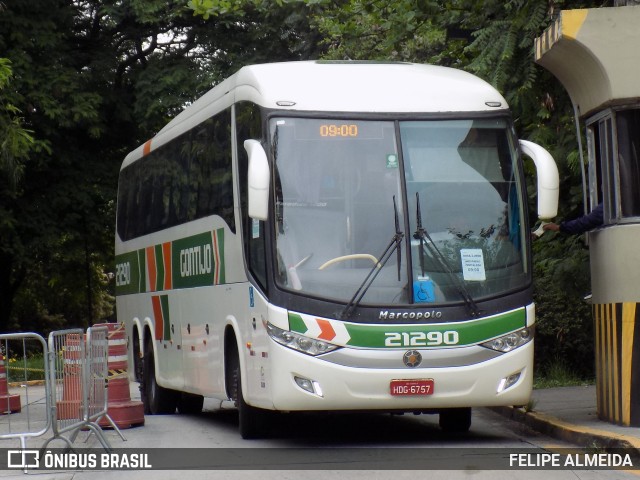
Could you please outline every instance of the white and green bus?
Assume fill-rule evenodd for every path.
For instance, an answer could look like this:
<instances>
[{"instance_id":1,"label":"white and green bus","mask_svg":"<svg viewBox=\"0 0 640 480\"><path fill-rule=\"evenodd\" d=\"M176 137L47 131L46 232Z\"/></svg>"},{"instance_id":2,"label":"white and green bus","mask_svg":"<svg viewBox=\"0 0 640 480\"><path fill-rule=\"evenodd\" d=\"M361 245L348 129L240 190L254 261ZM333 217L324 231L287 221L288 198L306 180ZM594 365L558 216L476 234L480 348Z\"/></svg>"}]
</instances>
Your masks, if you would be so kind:
<instances>
[{"instance_id":1,"label":"white and green bus","mask_svg":"<svg viewBox=\"0 0 640 480\"><path fill-rule=\"evenodd\" d=\"M161 131L126 157L120 172L115 248L117 316L127 327L130 375L140 380L147 413L199 412L205 397L233 400L239 409L240 432L245 439L262 435L276 412L325 411L438 412L442 429L465 432L471 425L471 407L527 404L531 393L535 318L532 291L530 239L521 153L532 156L538 170L538 215L544 219L557 215L558 174L551 155L537 145L516 139L507 103L491 85L467 73L443 67L403 63L309 61L246 66L185 109Z\"/></svg>"}]
</instances>

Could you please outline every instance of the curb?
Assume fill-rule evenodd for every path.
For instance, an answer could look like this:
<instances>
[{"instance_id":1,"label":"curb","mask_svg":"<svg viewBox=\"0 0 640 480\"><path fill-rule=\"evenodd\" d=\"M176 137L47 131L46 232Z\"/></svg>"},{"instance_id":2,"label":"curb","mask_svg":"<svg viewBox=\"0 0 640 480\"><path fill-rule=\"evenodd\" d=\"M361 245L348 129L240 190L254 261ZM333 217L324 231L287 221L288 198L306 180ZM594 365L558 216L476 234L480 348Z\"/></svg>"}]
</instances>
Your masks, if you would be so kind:
<instances>
[{"instance_id":1,"label":"curb","mask_svg":"<svg viewBox=\"0 0 640 480\"><path fill-rule=\"evenodd\" d=\"M578 445L585 448L597 448L606 450L623 449L633 449L636 455L640 455L640 439L627 435L617 434L603 430L575 425L549 415L537 412L526 412L523 408L509 407L489 407L489 409L505 417L523 424L541 433L557 439Z\"/></svg>"}]
</instances>

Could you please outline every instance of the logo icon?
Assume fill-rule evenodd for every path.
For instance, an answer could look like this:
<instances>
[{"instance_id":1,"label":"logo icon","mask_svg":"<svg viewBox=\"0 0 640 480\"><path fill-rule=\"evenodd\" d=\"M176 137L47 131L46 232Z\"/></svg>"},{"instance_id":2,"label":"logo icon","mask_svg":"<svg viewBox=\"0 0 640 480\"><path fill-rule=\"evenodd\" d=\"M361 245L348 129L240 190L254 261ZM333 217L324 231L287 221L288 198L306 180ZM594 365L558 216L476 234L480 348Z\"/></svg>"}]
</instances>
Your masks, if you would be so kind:
<instances>
[{"instance_id":1,"label":"logo icon","mask_svg":"<svg viewBox=\"0 0 640 480\"><path fill-rule=\"evenodd\" d=\"M408 350L403 356L403 362L407 367L414 368L420 365L422 361L422 355L416 350Z\"/></svg>"},{"instance_id":2,"label":"logo icon","mask_svg":"<svg viewBox=\"0 0 640 480\"><path fill-rule=\"evenodd\" d=\"M39 462L40 452L37 450L8 450L8 457L7 468L18 468L22 469L31 468L39 468Z\"/></svg>"}]
</instances>

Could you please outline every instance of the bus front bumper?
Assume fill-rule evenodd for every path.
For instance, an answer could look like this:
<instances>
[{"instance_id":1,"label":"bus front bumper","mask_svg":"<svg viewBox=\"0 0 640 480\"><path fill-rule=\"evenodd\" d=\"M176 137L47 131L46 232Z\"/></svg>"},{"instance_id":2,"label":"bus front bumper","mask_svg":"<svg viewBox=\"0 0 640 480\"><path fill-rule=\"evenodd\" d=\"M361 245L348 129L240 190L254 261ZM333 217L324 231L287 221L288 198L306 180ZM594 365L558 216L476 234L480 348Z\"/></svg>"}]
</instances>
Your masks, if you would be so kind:
<instances>
[{"instance_id":1,"label":"bus front bumper","mask_svg":"<svg viewBox=\"0 0 640 480\"><path fill-rule=\"evenodd\" d=\"M532 391L534 342L532 341L512 351L480 363L456 367L432 368L393 368L381 369L349 367L328 362L319 357L314 357L300 353L275 343L270 350L270 391L273 408L280 411L337 411L362 410L407 411L437 410L442 408L527 405ZM392 394L391 382L405 384L412 380L420 380L433 387L417 389L417 394Z\"/></svg>"}]
</instances>

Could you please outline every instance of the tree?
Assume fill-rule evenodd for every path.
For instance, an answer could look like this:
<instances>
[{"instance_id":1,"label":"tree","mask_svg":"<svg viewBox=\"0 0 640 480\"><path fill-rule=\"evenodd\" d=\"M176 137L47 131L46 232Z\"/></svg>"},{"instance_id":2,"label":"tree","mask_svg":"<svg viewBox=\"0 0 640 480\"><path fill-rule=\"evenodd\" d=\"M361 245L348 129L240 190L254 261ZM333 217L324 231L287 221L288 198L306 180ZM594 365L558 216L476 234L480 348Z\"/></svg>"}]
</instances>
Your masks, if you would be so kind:
<instances>
[{"instance_id":1,"label":"tree","mask_svg":"<svg viewBox=\"0 0 640 480\"><path fill-rule=\"evenodd\" d=\"M0 236L9 241L0 247L0 270L11 271L12 245L15 234L14 224L9 217L6 206L15 199L19 182L24 170L24 162L35 144L34 140L29 131L23 128L19 109L11 103L11 95L7 90L10 85L12 74L10 59L0 58L0 189ZM0 292L15 292L17 286L20 282L20 271L14 276L7 275L0 278ZM5 297L0 295L0 308L6 306L11 307L12 294Z\"/></svg>"},{"instance_id":2,"label":"tree","mask_svg":"<svg viewBox=\"0 0 640 480\"><path fill-rule=\"evenodd\" d=\"M10 188L15 188L24 170L23 161L27 158L30 151L35 146L35 141L30 132L23 128L19 109L12 104L9 95L5 95L5 91L10 85L12 74L10 59L0 58L0 139L0 169Z\"/></svg>"},{"instance_id":3,"label":"tree","mask_svg":"<svg viewBox=\"0 0 640 480\"><path fill-rule=\"evenodd\" d=\"M286 3L272 10L248 3L244 10L223 12L207 22L187 9L183 1L149 0L10 0L0 13L0 56L10 60L15 75L7 99L22 114L24 127L36 143L24 156L12 155L22 180L14 191L7 188L8 177L3 179L0 206L0 331L11 329L46 331L59 326L84 326L113 314L113 300L108 275L112 268L117 176L124 155L158 131L170 118L222 78L246 63L270 60L288 60L312 55L314 46L306 18Z\"/></svg>"},{"instance_id":4,"label":"tree","mask_svg":"<svg viewBox=\"0 0 640 480\"><path fill-rule=\"evenodd\" d=\"M322 34L329 58L396 60L425 62L465 69L487 80L503 93L512 110L519 136L538 142L547 148L558 162L562 181L560 217L576 216L582 209L581 175L572 106L567 94L556 79L534 63L533 54L534 41L554 19L560 9L599 7L599 3L587 1L572 1L542 2L534 0L492 0L481 2L469 0L434 1L424 0L396 0L391 1L349 0L344 2L322 1L322 10L312 21ZM579 238L552 239L548 236L534 245L535 298L538 305L537 338L537 364L545 369L556 354L566 355L568 367L584 375L592 374L593 345L591 336L592 326L590 307L581 300L589 288L588 253ZM530 185L530 205L535 205L535 185ZM534 166L527 162L528 178L535 178ZM530 211L530 218L536 219L535 211Z\"/></svg>"}]
</instances>

